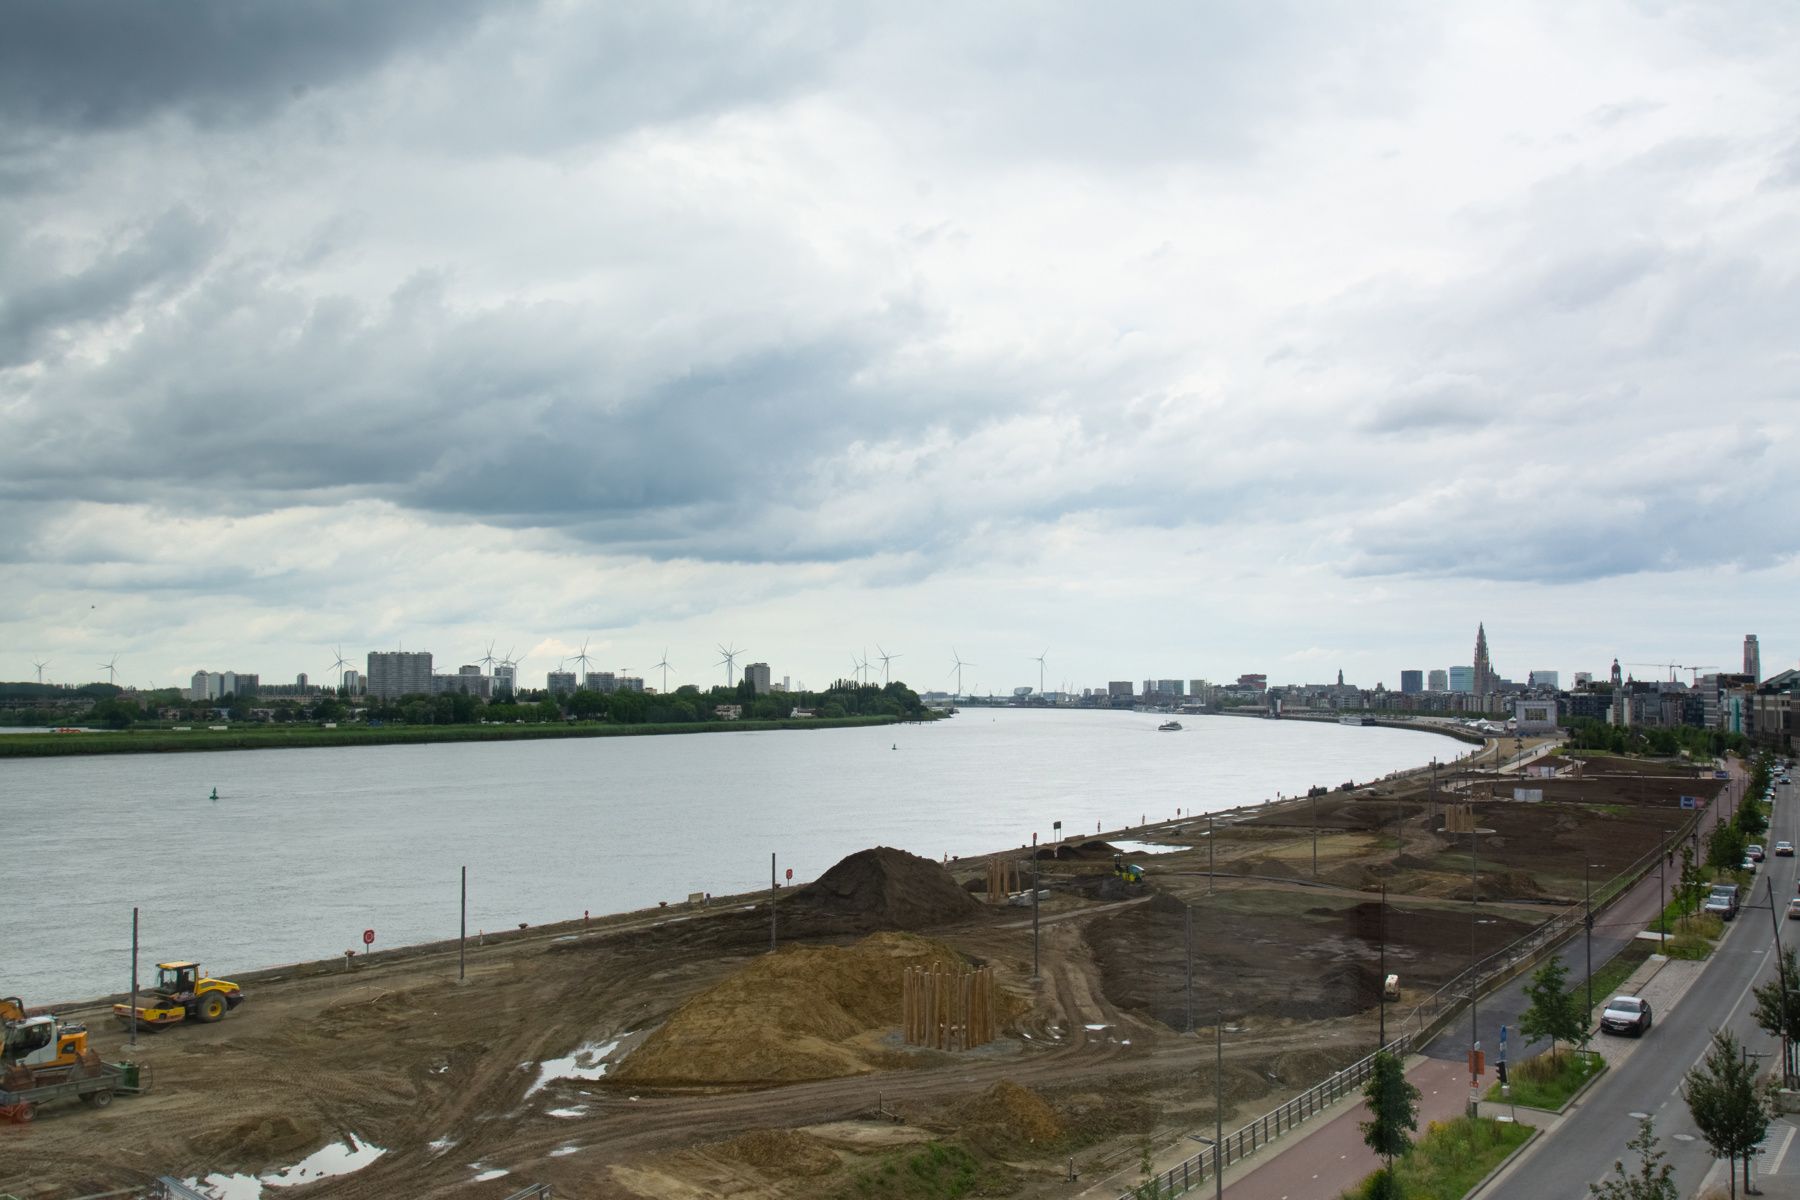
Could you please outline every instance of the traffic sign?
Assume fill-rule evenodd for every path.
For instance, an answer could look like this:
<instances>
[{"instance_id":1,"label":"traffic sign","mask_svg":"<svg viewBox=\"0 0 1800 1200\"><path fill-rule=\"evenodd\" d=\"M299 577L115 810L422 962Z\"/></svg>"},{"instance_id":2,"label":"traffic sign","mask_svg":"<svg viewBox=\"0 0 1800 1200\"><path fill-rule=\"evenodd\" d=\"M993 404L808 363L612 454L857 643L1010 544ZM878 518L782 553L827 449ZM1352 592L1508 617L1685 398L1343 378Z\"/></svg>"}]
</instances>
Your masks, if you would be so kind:
<instances>
[{"instance_id":1,"label":"traffic sign","mask_svg":"<svg viewBox=\"0 0 1800 1200\"><path fill-rule=\"evenodd\" d=\"M372 929L367 929L363 932L362 939L365 946L371 946L375 939L375 931Z\"/></svg>"},{"instance_id":2,"label":"traffic sign","mask_svg":"<svg viewBox=\"0 0 1800 1200\"><path fill-rule=\"evenodd\" d=\"M793 868L788 868L785 872L785 876L788 881L791 882L793 875Z\"/></svg>"}]
</instances>

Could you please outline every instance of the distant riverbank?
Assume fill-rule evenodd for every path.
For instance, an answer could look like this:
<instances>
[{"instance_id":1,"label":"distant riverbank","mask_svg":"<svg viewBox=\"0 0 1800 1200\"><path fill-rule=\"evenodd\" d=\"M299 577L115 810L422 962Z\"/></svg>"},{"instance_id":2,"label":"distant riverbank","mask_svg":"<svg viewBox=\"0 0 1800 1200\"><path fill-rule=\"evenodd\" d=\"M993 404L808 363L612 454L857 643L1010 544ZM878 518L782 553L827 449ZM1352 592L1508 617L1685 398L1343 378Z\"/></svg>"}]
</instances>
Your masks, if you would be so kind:
<instances>
[{"instance_id":1,"label":"distant riverbank","mask_svg":"<svg viewBox=\"0 0 1800 1200\"><path fill-rule=\"evenodd\" d=\"M0 738L0 758L145 753L169 753L434 743L454 743L863 727L902 723L903 718L888 716L634 724L574 723L563 724L405 725L321 727L317 725L244 725L221 729L197 727L190 730L148 729L70 733L19 733Z\"/></svg>"}]
</instances>

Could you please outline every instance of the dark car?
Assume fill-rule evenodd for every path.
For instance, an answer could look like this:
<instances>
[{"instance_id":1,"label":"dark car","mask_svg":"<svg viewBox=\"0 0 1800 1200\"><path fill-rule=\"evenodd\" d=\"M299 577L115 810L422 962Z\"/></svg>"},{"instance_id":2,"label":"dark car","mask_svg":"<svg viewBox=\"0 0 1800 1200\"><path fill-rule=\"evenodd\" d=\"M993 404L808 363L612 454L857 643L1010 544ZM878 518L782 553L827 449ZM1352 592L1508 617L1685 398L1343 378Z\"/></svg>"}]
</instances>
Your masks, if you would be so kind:
<instances>
[{"instance_id":1,"label":"dark car","mask_svg":"<svg viewBox=\"0 0 1800 1200\"><path fill-rule=\"evenodd\" d=\"M1630 1033L1640 1037L1652 1027L1652 1010L1648 1001L1636 996L1616 996L1608 1002L1601 1016L1600 1026L1604 1032L1619 1034Z\"/></svg>"}]
</instances>

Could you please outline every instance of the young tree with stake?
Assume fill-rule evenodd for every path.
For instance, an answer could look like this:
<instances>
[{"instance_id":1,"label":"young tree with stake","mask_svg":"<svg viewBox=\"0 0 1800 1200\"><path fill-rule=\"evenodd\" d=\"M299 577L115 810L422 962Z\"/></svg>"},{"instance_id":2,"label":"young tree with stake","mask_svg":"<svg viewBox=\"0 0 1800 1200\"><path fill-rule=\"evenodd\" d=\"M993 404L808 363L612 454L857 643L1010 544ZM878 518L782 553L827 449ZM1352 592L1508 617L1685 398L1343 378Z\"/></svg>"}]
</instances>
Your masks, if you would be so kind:
<instances>
[{"instance_id":1,"label":"young tree with stake","mask_svg":"<svg viewBox=\"0 0 1800 1200\"><path fill-rule=\"evenodd\" d=\"M1531 981L1524 990L1530 1005L1519 1019L1519 1029L1529 1042L1550 1038L1552 1062L1557 1063L1557 1041L1572 1043L1581 1041L1587 1029L1586 1015L1573 994L1564 989L1569 969L1556 957L1543 964L1531 977Z\"/></svg>"},{"instance_id":2,"label":"young tree with stake","mask_svg":"<svg viewBox=\"0 0 1800 1200\"><path fill-rule=\"evenodd\" d=\"M1749 1158L1766 1134L1772 1117L1769 1092L1757 1086L1754 1069L1737 1038L1728 1029L1716 1032L1702 1065L1687 1072L1682 1092L1702 1137L1715 1157L1730 1160L1731 1197L1736 1198L1736 1161L1742 1156L1746 1193L1749 1189Z\"/></svg>"},{"instance_id":3,"label":"young tree with stake","mask_svg":"<svg viewBox=\"0 0 1800 1200\"><path fill-rule=\"evenodd\" d=\"M1640 1121L1639 1132L1628 1144L1628 1148L1638 1153L1639 1161L1637 1171L1627 1175L1623 1161L1615 1160L1613 1177L1589 1185L1591 1200L1679 1200L1678 1188L1673 1179L1674 1167L1661 1161L1666 1155L1658 1148L1652 1118L1645 1117Z\"/></svg>"},{"instance_id":4,"label":"young tree with stake","mask_svg":"<svg viewBox=\"0 0 1800 1200\"><path fill-rule=\"evenodd\" d=\"M1372 1119L1360 1124L1365 1143L1385 1160L1381 1178L1368 1194L1371 1198L1397 1195L1393 1170L1393 1158L1409 1153L1412 1147L1411 1134L1417 1130L1417 1107L1421 1094L1418 1088L1406 1080L1401 1059L1384 1049L1375 1055L1364 1094Z\"/></svg>"}]
</instances>

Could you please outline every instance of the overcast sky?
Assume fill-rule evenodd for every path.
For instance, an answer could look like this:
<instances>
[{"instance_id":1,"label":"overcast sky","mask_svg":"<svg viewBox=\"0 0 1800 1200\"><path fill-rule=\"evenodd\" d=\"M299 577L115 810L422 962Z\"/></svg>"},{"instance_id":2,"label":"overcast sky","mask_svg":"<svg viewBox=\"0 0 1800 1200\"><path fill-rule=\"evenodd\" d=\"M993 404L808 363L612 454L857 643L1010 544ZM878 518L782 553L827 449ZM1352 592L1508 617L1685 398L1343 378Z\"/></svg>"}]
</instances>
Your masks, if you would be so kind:
<instances>
[{"instance_id":1,"label":"overcast sky","mask_svg":"<svg viewBox=\"0 0 1800 1200\"><path fill-rule=\"evenodd\" d=\"M1398 683L1399 670L1467 664L1482 620L1502 674L1666 661L1736 669L1745 632L1761 634L1765 675L1796 663L1800 352L1800 9L1782 1L1484 5L1323 3L815 5L20 0L9 4L0 60L0 678L85 682L116 654L120 683L172 685L199 668L327 678L335 650L430 649L442 670L511 648L530 683L587 640L596 670L674 663L670 682L723 680L718 642L816 687L883 645L916 688L947 687L954 647L970 691L1038 684L1078 687L1156 676Z\"/></svg>"}]
</instances>

